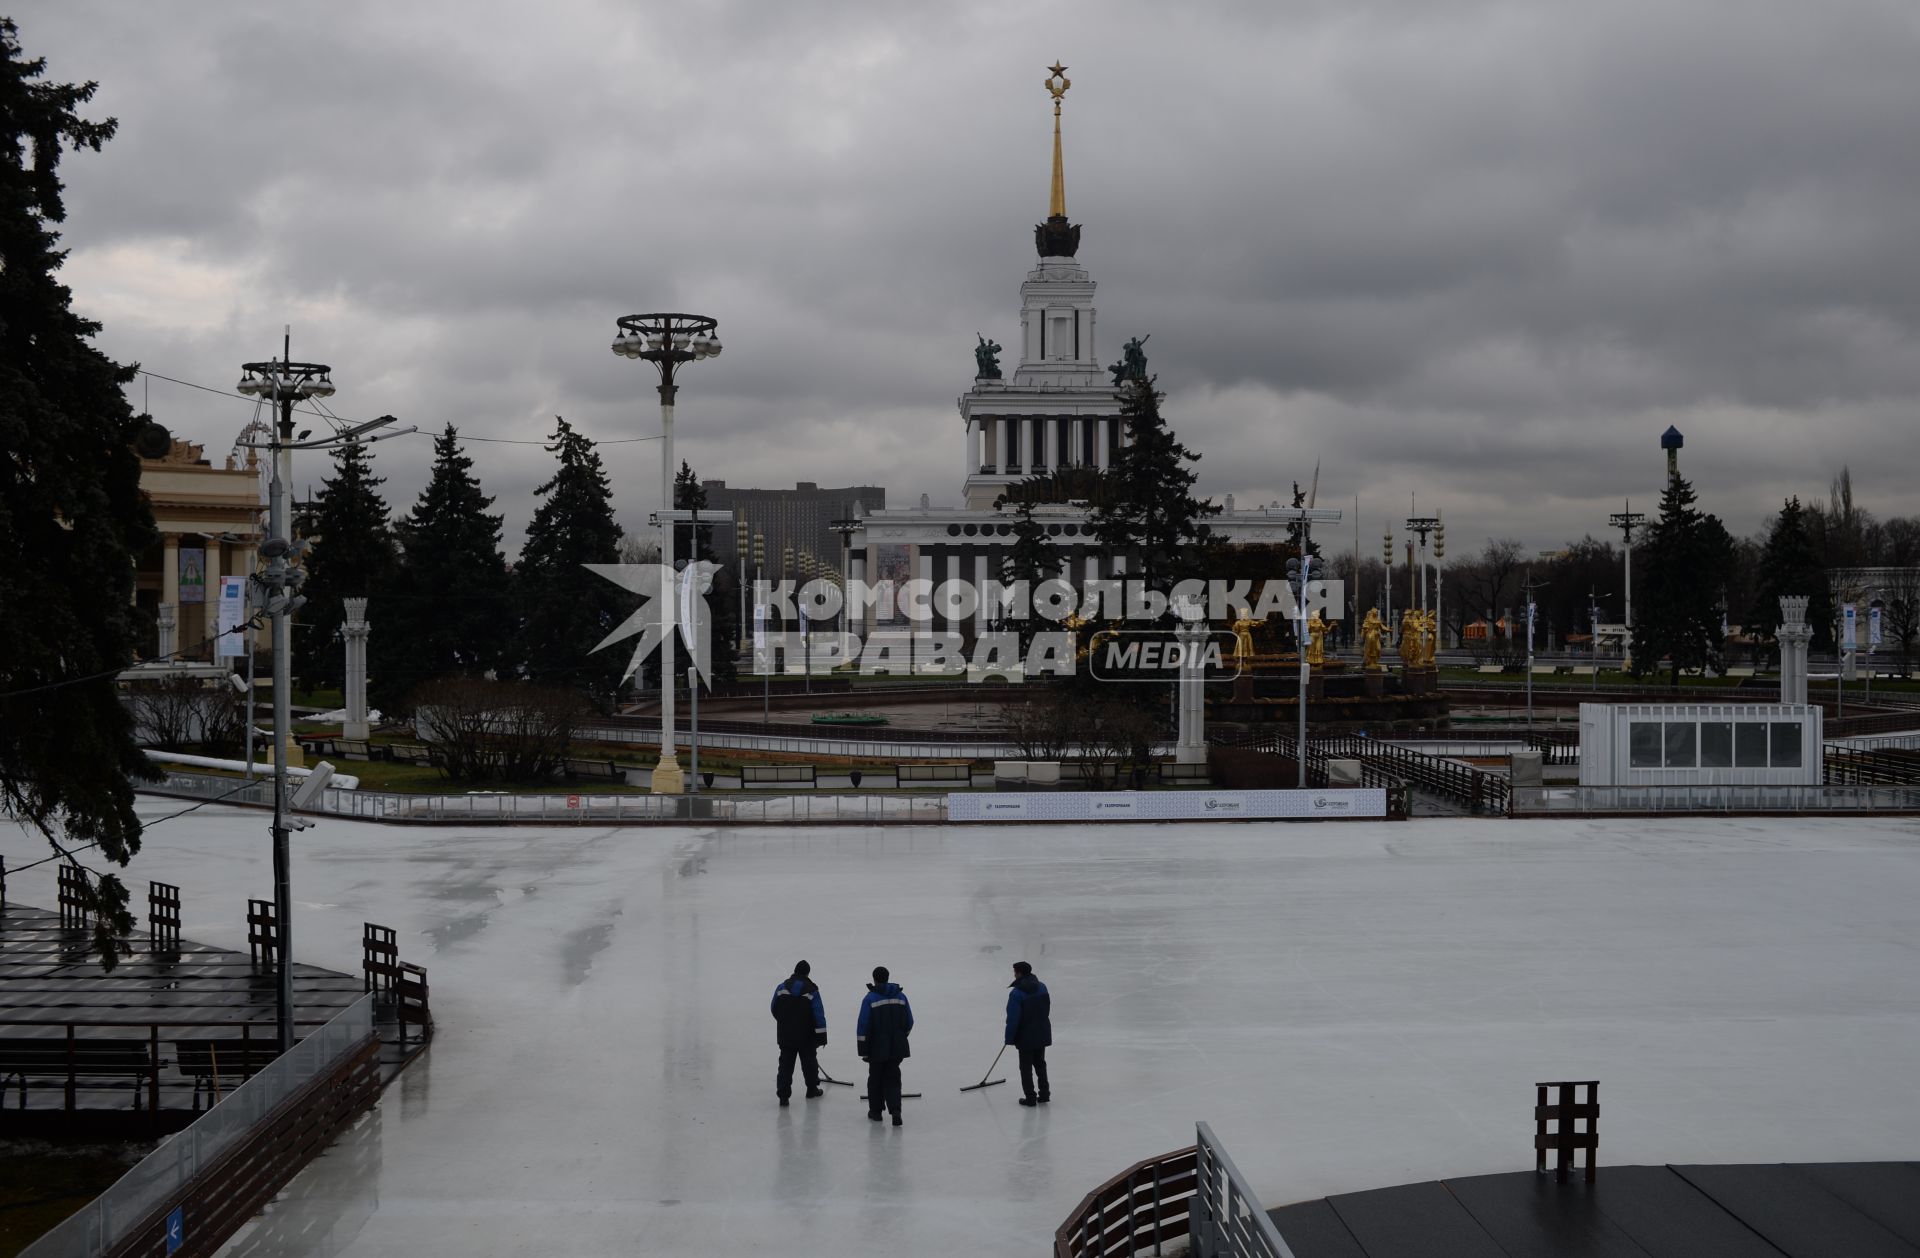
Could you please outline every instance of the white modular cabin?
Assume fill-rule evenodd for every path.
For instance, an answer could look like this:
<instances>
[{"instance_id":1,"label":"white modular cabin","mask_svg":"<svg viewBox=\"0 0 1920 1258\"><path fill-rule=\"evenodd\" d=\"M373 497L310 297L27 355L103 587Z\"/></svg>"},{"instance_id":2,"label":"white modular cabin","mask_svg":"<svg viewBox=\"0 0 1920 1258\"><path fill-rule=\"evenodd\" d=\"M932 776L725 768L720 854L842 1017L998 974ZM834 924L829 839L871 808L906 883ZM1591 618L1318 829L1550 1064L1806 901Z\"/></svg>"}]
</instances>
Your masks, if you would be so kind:
<instances>
[{"instance_id":1,"label":"white modular cabin","mask_svg":"<svg viewBox=\"0 0 1920 1258\"><path fill-rule=\"evenodd\" d=\"M1816 705L1707 703L1647 704L1580 704L1580 784L1584 786L1669 785L1819 785L1823 779L1822 710Z\"/></svg>"}]
</instances>

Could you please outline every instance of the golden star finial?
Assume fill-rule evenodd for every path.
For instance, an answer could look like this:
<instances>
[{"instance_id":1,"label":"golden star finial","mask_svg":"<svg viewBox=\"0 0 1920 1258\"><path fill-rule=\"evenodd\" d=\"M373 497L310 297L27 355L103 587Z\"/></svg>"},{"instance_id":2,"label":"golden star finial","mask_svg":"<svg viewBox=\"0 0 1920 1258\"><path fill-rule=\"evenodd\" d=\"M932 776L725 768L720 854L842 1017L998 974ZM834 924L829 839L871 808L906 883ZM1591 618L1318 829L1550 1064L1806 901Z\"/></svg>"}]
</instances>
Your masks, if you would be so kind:
<instances>
[{"instance_id":1,"label":"golden star finial","mask_svg":"<svg viewBox=\"0 0 1920 1258\"><path fill-rule=\"evenodd\" d=\"M1044 83L1053 96L1057 108L1060 100L1071 85L1071 81L1064 75L1067 67L1057 62L1049 68L1052 74Z\"/></svg>"}]
</instances>

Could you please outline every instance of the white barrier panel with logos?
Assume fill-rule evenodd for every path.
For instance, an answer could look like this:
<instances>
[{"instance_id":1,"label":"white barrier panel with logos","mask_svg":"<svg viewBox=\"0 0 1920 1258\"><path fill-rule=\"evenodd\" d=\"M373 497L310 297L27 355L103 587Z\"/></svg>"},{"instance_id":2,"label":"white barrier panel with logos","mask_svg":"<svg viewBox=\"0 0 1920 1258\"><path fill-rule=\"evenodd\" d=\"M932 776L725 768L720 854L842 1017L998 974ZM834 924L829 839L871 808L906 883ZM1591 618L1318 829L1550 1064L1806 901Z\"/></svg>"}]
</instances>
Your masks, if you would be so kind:
<instances>
[{"instance_id":1,"label":"white barrier panel with logos","mask_svg":"<svg viewBox=\"0 0 1920 1258\"><path fill-rule=\"evenodd\" d=\"M1354 789L1216 791L975 793L952 793L947 797L949 821L1050 821L1228 819L1385 818L1387 792L1378 788Z\"/></svg>"}]
</instances>

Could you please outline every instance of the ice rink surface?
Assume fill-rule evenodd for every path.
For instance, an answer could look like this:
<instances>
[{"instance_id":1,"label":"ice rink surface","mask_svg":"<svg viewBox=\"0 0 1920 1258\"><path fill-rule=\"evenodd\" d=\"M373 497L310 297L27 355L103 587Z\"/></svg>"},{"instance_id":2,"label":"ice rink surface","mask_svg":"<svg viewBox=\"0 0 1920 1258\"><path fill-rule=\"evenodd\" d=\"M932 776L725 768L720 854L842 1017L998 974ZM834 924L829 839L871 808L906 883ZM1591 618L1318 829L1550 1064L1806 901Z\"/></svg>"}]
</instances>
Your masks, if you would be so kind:
<instances>
[{"instance_id":1,"label":"ice rink surface","mask_svg":"<svg viewBox=\"0 0 1920 1258\"><path fill-rule=\"evenodd\" d=\"M1920 822L1719 819L726 830L388 827L329 820L295 839L296 955L357 974L362 920L398 928L403 958L429 966L439 1036L377 1107L227 1249L237 1255L935 1255L1038 1254L1083 1193L1132 1162L1191 1142L1194 1120L1208 1120L1268 1206L1324 1194L1530 1166L1534 1080L1600 1079L1602 1163L1913 1159L1920 1150ZM777 1109L771 989L804 956L825 993L831 1041L821 1060L839 1078L863 1080L852 1025L870 967L888 964L916 1010L906 1127L869 1124L855 1088ZM181 884L186 937L244 948L244 899L272 891L264 814L207 808L154 829L127 877ZM1010 962L1027 958L1054 992L1053 1105L1023 1110L1010 1054L1003 1086L963 1095L998 1050ZM53 865L14 877L14 898L51 906ZM46 849L8 826L0 848L15 867Z\"/></svg>"}]
</instances>

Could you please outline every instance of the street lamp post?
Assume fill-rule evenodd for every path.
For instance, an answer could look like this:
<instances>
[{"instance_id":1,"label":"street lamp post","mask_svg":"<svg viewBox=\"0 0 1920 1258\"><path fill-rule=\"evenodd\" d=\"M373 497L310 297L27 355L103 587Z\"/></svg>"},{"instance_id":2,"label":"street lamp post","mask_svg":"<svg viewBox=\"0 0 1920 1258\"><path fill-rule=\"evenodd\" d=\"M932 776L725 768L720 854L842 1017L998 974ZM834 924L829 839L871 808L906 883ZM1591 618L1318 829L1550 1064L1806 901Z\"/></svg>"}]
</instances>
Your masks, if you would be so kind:
<instances>
[{"instance_id":1,"label":"street lamp post","mask_svg":"<svg viewBox=\"0 0 1920 1258\"><path fill-rule=\"evenodd\" d=\"M1394 637L1394 624L1392 614L1392 596L1393 536L1390 528L1383 533L1384 596L1387 638L1390 644Z\"/></svg>"},{"instance_id":2,"label":"street lamp post","mask_svg":"<svg viewBox=\"0 0 1920 1258\"><path fill-rule=\"evenodd\" d=\"M736 650L737 654L744 654L748 648L750 628L747 622L747 610L746 569L749 544L749 526L743 514L735 518L735 540L737 575L738 616Z\"/></svg>"},{"instance_id":3,"label":"street lamp post","mask_svg":"<svg viewBox=\"0 0 1920 1258\"><path fill-rule=\"evenodd\" d=\"M1404 521L1408 532L1418 536L1417 593L1417 609L1424 613L1427 609L1427 555L1428 535L1440 526L1440 518L1414 515Z\"/></svg>"},{"instance_id":4,"label":"street lamp post","mask_svg":"<svg viewBox=\"0 0 1920 1258\"><path fill-rule=\"evenodd\" d=\"M650 788L654 794L681 794L686 784L675 753L674 700L677 688L674 656L681 615L674 560L673 489L673 422L678 370L682 365L718 355L722 348L714 318L669 312L623 316L617 320L619 331L611 346L613 353L631 359L645 359L658 369L662 435L661 486L661 560L666 588L661 592L665 629L661 637L661 753L651 777Z\"/></svg>"},{"instance_id":5,"label":"street lamp post","mask_svg":"<svg viewBox=\"0 0 1920 1258\"><path fill-rule=\"evenodd\" d=\"M755 613L754 647L756 654L756 665L763 676L763 725L770 724L770 651L765 648L765 633L768 608L760 600L760 587L764 582L766 541L764 532L756 531L753 535L753 550L752 559L755 588Z\"/></svg>"},{"instance_id":6,"label":"street lamp post","mask_svg":"<svg viewBox=\"0 0 1920 1258\"><path fill-rule=\"evenodd\" d=\"M1623 618L1628 640L1623 648L1623 661L1631 650L1631 632L1633 625L1631 593L1631 565L1633 531L1645 523L1646 517L1643 513L1631 512L1630 500L1626 500L1623 512L1609 514L1609 525L1621 529L1623 534L1624 556L1624 581Z\"/></svg>"},{"instance_id":7,"label":"street lamp post","mask_svg":"<svg viewBox=\"0 0 1920 1258\"><path fill-rule=\"evenodd\" d=\"M841 647L840 658L844 658L853 652L851 615L853 595L850 560L852 536L863 528L863 521L857 516L849 516L831 521L829 527L840 536L842 548L841 564L842 604L840 627Z\"/></svg>"},{"instance_id":8,"label":"street lamp post","mask_svg":"<svg viewBox=\"0 0 1920 1258\"><path fill-rule=\"evenodd\" d=\"M273 819L271 828L276 930L276 1007L279 1050L288 1051L295 1041L292 971L291 901L287 763L290 741L290 619L307 600L299 592L308 575L297 563L308 548L306 540L291 541L287 499L293 449L323 449L360 440L368 432L393 422L391 415L307 441L308 432L294 433L294 410L298 403L330 397L335 391L328 365L290 360L290 330L284 335L282 358L245 364L236 391L273 407L273 422L266 426L270 473L268 536L258 552L267 562L266 571L251 578L264 589L263 610L271 617L273 656Z\"/></svg>"},{"instance_id":9,"label":"street lamp post","mask_svg":"<svg viewBox=\"0 0 1920 1258\"><path fill-rule=\"evenodd\" d=\"M1308 551L1307 530L1303 521L1301 532L1301 557L1286 560L1287 578L1294 595L1296 624L1296 644L1298 655L1297 734L1296 753L1297 787L1306 789L1307 733L1307 708L1309 684L1308 642L1309 638L1308 619L1306 614L1307 590L1310 578L1311 555Z\"/></svg>"}]
</instances>

